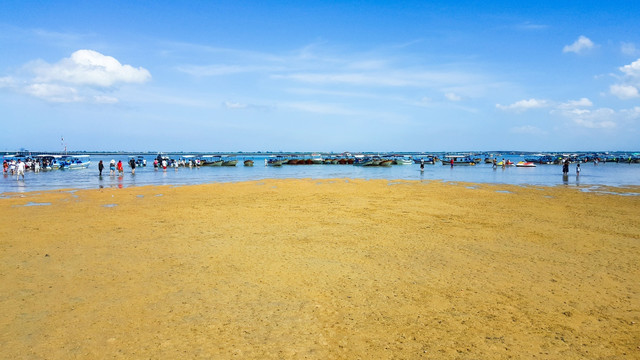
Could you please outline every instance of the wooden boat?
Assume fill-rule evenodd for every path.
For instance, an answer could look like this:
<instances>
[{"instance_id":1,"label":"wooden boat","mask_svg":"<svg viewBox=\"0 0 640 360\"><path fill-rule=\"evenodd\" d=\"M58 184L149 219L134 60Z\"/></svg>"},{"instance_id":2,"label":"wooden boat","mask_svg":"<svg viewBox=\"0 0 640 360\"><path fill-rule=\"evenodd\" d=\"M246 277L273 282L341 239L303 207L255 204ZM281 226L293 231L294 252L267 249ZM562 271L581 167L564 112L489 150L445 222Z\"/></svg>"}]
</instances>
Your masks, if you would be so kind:
<instances>
[{"instance_id":1,"label":"wooden boat","mask_svg":"<svg viewBox=\"0 0 640 360\"><path fill-rule=\"evenodd\" d=\"M286 159L279 157L271 156L273 157L268 158L267 161L267 165L270 166L278 166L276 167L282 166Z\"/></svg>"},{"instance_id":2,"label":"wooden boat","mask_svg":"<svg viewBox=\"0 0 640 360\"><path fill-rule=\"evenodd\" d=\"M399 158L395 158L393 162L396 165L411 165L413 162L411 158L403 157L397 157Z\"/></svg>"},{"instance_id":3,"label":"wooden boat","mask_svg":"<svg viewBox=\"0 0 640 360\"><path fill-rule=\"evenodd\" d=\"M244 166L250 167L254 165L254 161L250 159L244 161Z\"/></svg>"},{"instance_id":4,"label":"wooden boat","mask_svg":"<svg viewBox=\"0 0 640 360\"><path fill-rule=\"evenodd\" d=\"M441 161L443 166L444 165L467 166L472 166L477 164L468 156L462 155L446 155Z\"/></svg>"},{"instance_id":5,"label":"wooden boat","mask_svg":"<svg viewBox=\"0 0 640 360\"><path fill-rule=\"evenodd\" d=\"M200 160L200 165L203 166L222 166L223 162L223 161L219 156L209 155L204 155Z\"/></svg>"},{"instance_id":6,"label":"wooden boat","mask_svg":"<svg viewBox=\"0 0 640 360\"><path fill-rule=\"evenodd\" d=\"M223 159L223 160L222 166L225 166L232 167L237 165L238 161L237 159L229 158L225 158L227 159Z\"/></svg>"}]
</instances>

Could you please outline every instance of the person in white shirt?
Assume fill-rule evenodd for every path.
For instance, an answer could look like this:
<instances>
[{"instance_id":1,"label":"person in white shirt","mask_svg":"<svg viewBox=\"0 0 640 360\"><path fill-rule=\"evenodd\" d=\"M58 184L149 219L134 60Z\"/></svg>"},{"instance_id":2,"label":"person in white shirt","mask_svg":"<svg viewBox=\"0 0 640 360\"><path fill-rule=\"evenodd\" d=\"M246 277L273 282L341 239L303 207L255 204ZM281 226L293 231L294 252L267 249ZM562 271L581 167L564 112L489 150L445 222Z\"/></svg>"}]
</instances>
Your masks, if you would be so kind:
<instances>
[{"instance_id":1,"label":"person in white shirt","mask_svg":"<svg viewBox=\"0 0 640 360\"><path fill-rule=\"evenodd\" d=\"M25 163L20 160L19 159L17 166L17 179L18 181L21 175L24 180L25 167Z\"/></svg>"}]
</instances>

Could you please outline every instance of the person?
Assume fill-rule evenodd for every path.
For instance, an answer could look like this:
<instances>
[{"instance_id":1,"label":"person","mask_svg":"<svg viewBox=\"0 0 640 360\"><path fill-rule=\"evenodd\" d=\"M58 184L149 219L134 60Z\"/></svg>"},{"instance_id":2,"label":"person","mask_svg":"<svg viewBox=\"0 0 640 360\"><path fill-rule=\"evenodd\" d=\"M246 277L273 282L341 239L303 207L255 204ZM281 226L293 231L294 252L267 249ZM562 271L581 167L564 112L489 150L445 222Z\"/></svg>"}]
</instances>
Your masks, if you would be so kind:
<instances>
[{"instance_id":1,"label":"person","mask_svg":"<svg viewBox=\"0 0 640 360\"><path fill-rule=\"evenodd\" d=\"M40 167L41 169L39 161L34 161L34 171L35 173L39 173L40 171Z\"/></svg>"},{"instance_id":2,"label":"person","mask_svg":"<svg viewBox=\"0 0 640 360\"><path fill-rule=\"evenodd\" d=\"M7 161L5 159L3 162L3 173L7 174L6 173L8 172L8 168L9 166Z\"/></svg>"},{"instance_id":3,"label":"person","mask_svg":"<svg viewBox=\"0 0 640 360\"><path fill-rule=\"evenodd\" d=\"M166 171L167 167L167 161L164 159L162 159L162 164L161 162L163 170Z\"/></svg>"},{"instance_id":4,"label":"person","mask_svg":"<svg viewBox=\"0 0 640 360\"><path fill-rule=\"evenodd\" d=\"M98 164L99 176L102 176L102 172L104 168L103 162L101 159Z\"/></svg>"},{"instance_id":5,"label":"person","mask_svg":"<svg viewBox=\"0 0 640 360\"><path fill-rule=\"evenodd\" d=\"M504 158L502 158L502 168L504 169L506 166L506 162Z\"/></svg>"},{"instance_id":6,"label":"person","mask_svg":"<svg viewBox=\"0 0 640 360\"><path fill-rule=\"evenodd\" d=\"M563 174L566 175L568 174L569 170L569 161L567 158L565 161L564 159L563 168Z\"/></svg>"},{"instance_id":7,"label":"person","mask_svg":"<svg viewBox=\"0 0 640 360\"><path fill-rule=\"evenodd\" d=\"M119 160L117 164L117 168L119 175L122 175L123 173L123 165L121 160Z\"/></svg>"},{"instance_id":8,"label":"person","mask_svg":"<svg viewBox=\"0 0 640 360\"><path fill-rule=\"evenodd\" d=\"M18 181L21 175L24 180L25 167L25 163L21 161L23 160L18 160L17 167L17 179Z\"/></svg>"},{"instance_id":9,"label":"person","mask_svg":"<svg viewBox=\"0 0 640 360\"><path fill-rule=\"evenodd\" d=\"M581 169L580 167L580 163L578 163L576 167L576 176L579 176L580 174Z\"/></svg>"},{"instance_id":10,"label":"person","mask_svg":"<svg viewBox=\"0 0 640 360\"><path fill-rule=\"evenodd\" d=\"M134 158L131 158L129 162L129 164L132 170L131 169L133 175L134 174L135 174L136 163Z\"/></svg>"},{"instance_id":11,"label":"person","mask_svg":"<svg viewBox=\"0 0 640 360\"><path fill-rule=\"evenodd\" d=\"M493 169L496 169L497 167L497 158L494 157L492 161L492 165Z\"/></svg>"},{"instance_id":12,"label":"person","mask_svg":"<svg viewBox=\"0 0 640 360\"><path fill-rule=\"evenodd\" d=\"M154 159L153 166L155 171L156 170L157 172L158 168L158 159Z\"/></svg>"},{"instance_id":13,"label":"person","mask_svg":"<svg viewBox=\"0 0 640 360\"><path fill-rule=\"evenodd\" d=\"M450 166L453 167L454 165L454 160L452 157L450 160Z\"/></svg>"},{"instance_id":14,"label":"person","mask_svg":"<svg viewBox=\"0 0 640 360\"><path fill-rule=\"evenodd\" d=\"M423 172L424 170L424 160L422 157L420 164L420 171Z\"/></svg>"},{"instance_id":15,"label":"person","mask_svg":"<svg viewBox=\"0 0 640 360\"><path fill-rule=\"evenodd\" d=\"M115 175L115 164L116 166L115 160L112 159L110 162L110 175Z\"/></svg>"}]
</instances>

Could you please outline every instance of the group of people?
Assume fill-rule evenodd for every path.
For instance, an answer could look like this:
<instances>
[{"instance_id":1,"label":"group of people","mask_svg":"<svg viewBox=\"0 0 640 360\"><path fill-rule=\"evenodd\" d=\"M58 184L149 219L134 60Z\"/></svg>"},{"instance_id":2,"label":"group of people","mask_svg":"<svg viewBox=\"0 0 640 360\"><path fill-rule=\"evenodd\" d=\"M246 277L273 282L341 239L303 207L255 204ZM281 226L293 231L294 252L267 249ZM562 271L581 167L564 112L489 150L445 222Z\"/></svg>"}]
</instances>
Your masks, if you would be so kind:
<instances>
[{"instance_id":1,"label":"group of people","mask_svg":"<svg viewBox=\"0 0 640 360\"><path fill-rule=\"evenodd\" d=\"M570 161L567 159L566 158L563 162L563 174L564 176L568 175L569 171L569 167ZM576 176L579 176L581 170L580 163L577 163L576 168ZM596 165L597 165L597 160L593 163Z\"/></svg>"},{"instance_id":2,"label":"group of people","mask_svg":"<svg viewBox=\"0 0 640 360\"><path fill-rule=\"evenodd\" d=\"M31 169L36 172L39 172L40 168L39 162L35 161L28 160L23 162L21 158L17 160L13 160L9 161L5 160L3 162L3 174L16 175L16 179L19 180L20 178L24 179L26 169Z\"/></svg>"}]
</instances>

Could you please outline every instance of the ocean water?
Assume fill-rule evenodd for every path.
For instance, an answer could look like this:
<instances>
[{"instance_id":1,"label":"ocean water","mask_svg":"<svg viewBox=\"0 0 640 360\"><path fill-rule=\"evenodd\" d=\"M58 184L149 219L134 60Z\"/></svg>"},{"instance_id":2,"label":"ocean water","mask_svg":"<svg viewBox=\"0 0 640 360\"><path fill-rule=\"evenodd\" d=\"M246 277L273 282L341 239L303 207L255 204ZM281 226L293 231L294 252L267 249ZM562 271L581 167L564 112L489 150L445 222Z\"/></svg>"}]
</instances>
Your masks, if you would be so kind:
<instances>
[{"instance_id":1,"label":"ocean water","mask_svg":"<svg viewBox=\"0 0 640 360\"><path fill-rule=\"evenodd\" d=\"M569 176L563 176L561 165L539 165L534 168L525 168L511 167L494 169L490 164L479 164L475 166L445 166L438 163L434 165L425 165L425 171L421 172L418 164L404 165L394 165L390 167L365 167L349 165L284 165L280 167L265 167L263 157L238 157L239 162L236 167L221 167L179 168L177 172L172 168L156 170L152 167L153 157L147 157L148 166L136 168L136 172L133 176L127 163L128 156L104 157L92 156L90 168L75 170L60 170L36 173L28 171L24 180L6 174L0 180L0 193L23 192L59 189L79 189L112 188L152 185L180 185L261 180L265 179L298 178L325 179L330 178L361 179L414 180L436 180L454 182L489 183L522 185L569 186L583 185L623 187L629 185L640 185L640 164L614 163L582 163L580 176L576 176L576 164L571 164ZM109 176L108 164L111 159L122 160L125 166L124 176ZM103 161L107 167L100 178L97 168L99 159ZM244 167L242 161L247 158L255 160L254 167ZM523 159L518 157L504 157L516 162Z\"/></svg>"}]
</instances>

